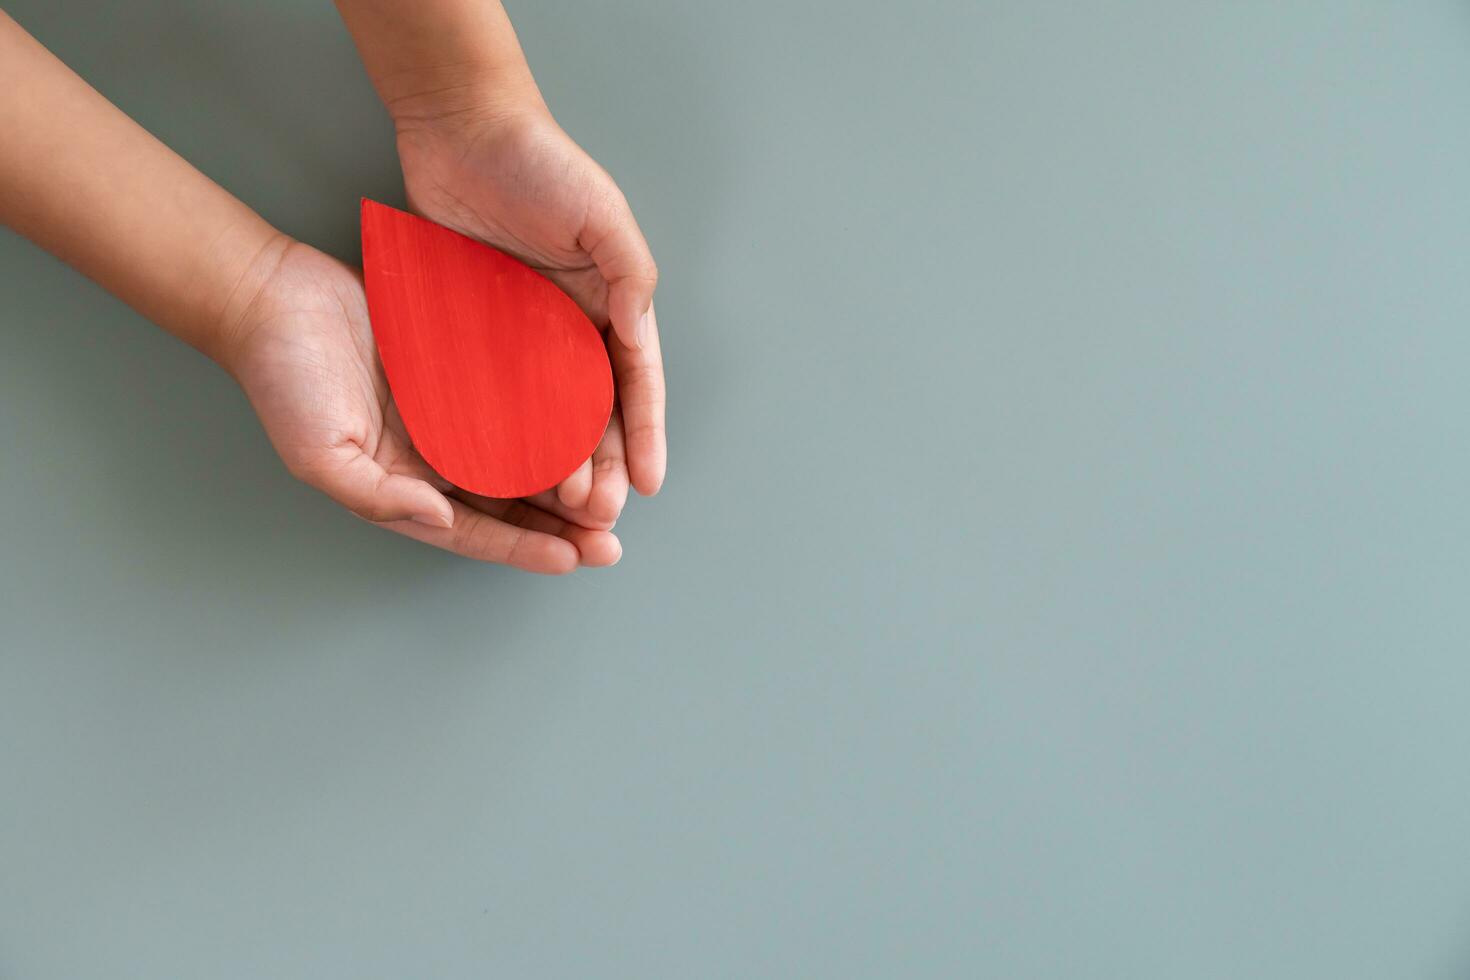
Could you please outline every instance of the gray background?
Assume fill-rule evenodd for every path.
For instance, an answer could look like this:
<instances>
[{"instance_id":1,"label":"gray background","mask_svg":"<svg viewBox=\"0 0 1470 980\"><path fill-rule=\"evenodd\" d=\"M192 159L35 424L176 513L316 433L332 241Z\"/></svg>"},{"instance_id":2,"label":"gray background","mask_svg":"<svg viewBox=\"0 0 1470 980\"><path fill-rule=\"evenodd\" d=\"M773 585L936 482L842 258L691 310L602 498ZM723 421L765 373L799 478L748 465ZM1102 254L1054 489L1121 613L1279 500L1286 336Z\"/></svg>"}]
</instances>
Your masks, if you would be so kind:
<instances>
[{"instance_id":1,"label":"gray background","mask_svg":"<svg viewBox=\"0 0 1470 980\"><path fill-rule=\"evenodd\" d=\"M8 234L0 250L0 977L1128 977L1462 977L1470 974L1470 600L1466 382L1470 343L1470 5L1461 2L701 4L618 1L513 5L528 53L558 118L624 184L661 261L660 309L672 392L672 467L664 495L628 507L621 567L550 581L462 561L367 527L287 477L229 379L69 270ZM28 2L11 12L121 106L285 230L350 258L358 196L400 199L389 128L327 3Z\"/></svg>"}]
</instances>

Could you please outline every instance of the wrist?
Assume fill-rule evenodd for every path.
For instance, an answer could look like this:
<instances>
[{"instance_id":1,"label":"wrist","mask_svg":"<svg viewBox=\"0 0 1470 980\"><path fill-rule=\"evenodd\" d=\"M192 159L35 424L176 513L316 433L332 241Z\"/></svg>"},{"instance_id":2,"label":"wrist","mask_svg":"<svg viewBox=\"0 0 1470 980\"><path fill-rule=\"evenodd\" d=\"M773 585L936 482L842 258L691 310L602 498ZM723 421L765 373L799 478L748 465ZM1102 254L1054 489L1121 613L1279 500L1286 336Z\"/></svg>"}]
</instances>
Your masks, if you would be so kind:
<instances>
[{"instance_id":1,"label":"wrist","mask_svg":"<svg viewBox=\"0 0 1470 980\"><path fill-rule=\"evenodd\" d=\"M496 98L467 100L456 110L446 110L442 103L436 111L411 114L395 120L396 144L411 201L425 173L442 167L446 160L457 161L472 153L480 153L499 145L530 145L535 135L558 127L545 105L538 97L534 100Z\"/></svg>"},{"instance_id":2,"label":"wrist","mask_svg":"<svg viewBox=\"0 0 1470 980\"><path fill-rule=\"evenodd\" d=\"M527 67L522 62L518 64L489 63L417 70L402 75L391 84L379 84L380 94L398 132L449 125L465 128L519 116L547 112L546 105Z\"/></svg>"},{"instance_id":3,"label":"wrist","mask_svg":"<svg viewBox=\"0 0 1470 980\"><path fill-rule=\"evenodd\" d=\"M531 106L544 105L503 5L495 0L336 0L336 4L356 44L378 94L398 127L437 123L451 118L493 116Z\"/></svg>"},{"instance_id":4,"label":"wrist","mask_svg":"<svg viewBox=\"0 0 1470 980\"><path fill-rule=\"evenodd\" d=\"M291 237L269 228L252 238L238 242L231 261L234 270L231 276L231 285L218 307L218 313L206 334L209 342L199 345L202 351L233 376L237 377L241 355L251 332L249 325L254 322L254 314L267 302L283 257L295 242Z\"/></svg>"}]
</instances>

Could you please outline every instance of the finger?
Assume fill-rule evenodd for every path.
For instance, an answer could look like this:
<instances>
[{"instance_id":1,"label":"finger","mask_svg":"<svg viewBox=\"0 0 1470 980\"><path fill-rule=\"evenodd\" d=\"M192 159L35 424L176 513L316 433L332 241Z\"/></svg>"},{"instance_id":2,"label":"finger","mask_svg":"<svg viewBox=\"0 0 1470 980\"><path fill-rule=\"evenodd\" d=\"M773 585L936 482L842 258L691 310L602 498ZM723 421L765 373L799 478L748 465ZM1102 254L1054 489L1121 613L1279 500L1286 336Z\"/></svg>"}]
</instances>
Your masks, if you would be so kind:
<instances>
[{"instance_id":1,"label":"finger","mask_svg":"<svg viewBox=\"0 0 1470 980\"><path fill-rule=\"evenodd\" d=\"M610 530L617 521L626 502L628 486L620 410L615 407L604 435L591 460L592 486L588 499L581 506L569 506L563 499L560 487L525 498L530 504L565 520L589 529Z\"/></svg>"},{"instance_id":2,"label":"finger","mask_svg":"<svg viewBox=\"0 0 1470 980\"><path fill-rule=\"evenodd\" d=\"M548 512L524 500L510 500L484 497L460 490L454 492L455 502L472 508L475 512L522 531L529 536L550 537L572 546L580 564L592 567L600 567L615 564L622 555L622 547L616 536L605 530L587 528Z\"/></svg>"},{"instance_id":3,"label":"finger","mask_svg":"<svg viewBox=\"0 0 1470 980\"><path fill-rule=\"evenodd\" d=\"M600 206L591 209L578 242L590 256L608 285L608 312L614 331L627 347L635 350L644 344L651 326L650 308L658 277L658 270L644 237L623 195L614 187Z\"/></svg>"},{"instance_id":4,"label":"finger","mask_svg":"<svg viewBox=\"0 0 1470 980\"><path fill-rule=\"evenodd\" d=\"M622 546L617 536L606 530L586 528L552 515L522 501L508 501L501 520L514 520L522 526L540 533L554 534L570 542L577 548L582 565L590 567L606 567L616 564L622 556Z\"/></svg>"},{"instance_id":5,"label":"finger","mask_svg":"<svg viewBox=\"0 0 1470 980\"><path fill-rule=\"evenodd\" d=\"M628 472L633 486L641 495L650 496L658 492L665 477L667 458L665 427L665 386L655 311L650 306L647 339L642 349L632 349L621 343L619 337L609 336L608 343L621 406Z\"/></svg>"},{"instance_id":6,"label":"finger","mask_svg":"<svg viewBox=\"0 0 1470 980\"><path fill-rule=\"evenodd\" d=\"M556 488L558 498L569 508L578 509L585 507L593 486L593 460L589 459L584 462Z\"/></svg>"},{"instance_id":7,"label":"finger","mask_svg":"<svg viewBox=\"0 0 1470 980\"><path fill-rule=\"evenodd\" d=\"M607 429L592 458L592 487L585 506L587 515L601 526L611 527L618 519L626 503L629 486L621 413L616 407L610 417Z\"/></svg>"},{"instance_id":8,"label":"finger","mask_svg":"<svg viewBox=\"0 0 1470 980\"><path fill-rule=\"evenodd\" d=\"M579 564L613 564L621 554L621 545L609 532L583 532L604 537L580 542L575 534L558 535L532 526L536 521L507 509L498 517L459 500L454 500L454 528L435 528L410 521L388 523L383 526L412 538L476 560L504 564L537 574L562 575L575 570ZM527 512L543 513L517 501L501 501L511 507L518 505ZM581 551L584 543L588 553L585 558ZM549 520L563 524L558 519L545 515Z\"/></svg>"},{"instance_id":9,"label":"finger","mask_svg":"<svg viewBox=\"0 0 1470 980\"><path fill-rule=\"evenodd\" d=\"M592 530L611 530L614 522L600 520L593 517L586 508L575 509L566 507L559 499L555 490L548 490L522 499L529 504L573 524Z\"/></svg>"},{"instance_id":10,"label":"finger","mask_svg":"<svg viewBox=\"0 0 1470 980\"><path fill-rule=\"evenodd\" d=\"M324 461L294 471L299 478L324 492L359 516L376 523L392 521L416 521L423 525L441 529L449 528L453 521L453 511L449 499L424 480L402 474L391 474L354 444Z\"/></svg>"}]
</instances>

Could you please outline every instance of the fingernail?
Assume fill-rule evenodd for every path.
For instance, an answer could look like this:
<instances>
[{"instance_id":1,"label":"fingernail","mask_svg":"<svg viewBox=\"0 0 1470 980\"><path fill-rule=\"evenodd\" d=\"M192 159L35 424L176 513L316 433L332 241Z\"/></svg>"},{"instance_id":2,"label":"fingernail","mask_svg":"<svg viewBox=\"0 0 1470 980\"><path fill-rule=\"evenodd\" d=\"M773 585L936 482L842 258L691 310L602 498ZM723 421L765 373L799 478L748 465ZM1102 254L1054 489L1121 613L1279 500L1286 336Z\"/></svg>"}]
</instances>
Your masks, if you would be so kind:
<instances>
[{"instance_id":1,"label":"fingernail","mask_svg":"<svg viewBox=\"0 0 1470 980\"><path fill-rule=\"evenodd\" d=\"M452 517L437 513L415 514L411 520L425 525L438 528L451 528L453 523Z\"/></svg>"},{"instance_id":2,"label":"fingernail","mask_svg":"<svg viewBox=\"0 0 1470 980\"><path fill-rule=\"evenodd\" d=\"M637 345L639 349L643 348L647 343L649 334L650 317L649 312L645 311L639 321L635 332Z\"/></svg>"}]
</instances>

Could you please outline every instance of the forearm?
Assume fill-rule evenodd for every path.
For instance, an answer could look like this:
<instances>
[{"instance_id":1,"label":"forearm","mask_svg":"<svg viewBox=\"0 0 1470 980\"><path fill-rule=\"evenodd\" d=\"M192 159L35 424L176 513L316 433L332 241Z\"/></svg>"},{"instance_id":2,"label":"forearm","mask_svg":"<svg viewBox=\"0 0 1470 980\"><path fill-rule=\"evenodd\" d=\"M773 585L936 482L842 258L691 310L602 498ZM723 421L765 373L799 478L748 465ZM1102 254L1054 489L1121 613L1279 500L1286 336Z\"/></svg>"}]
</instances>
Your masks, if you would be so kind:
<instances>
[{"instance_id":1,"label":"forearm","mask_svg":"<svg viewBox=\"0 0 1470 980\"><path fill-rule=\"evenodd\" d=\"M266 274L274 253L285 247L285 239L260 217L142 129L51 54L4 13L0 12L0 143L0 223L8 225L101 284L144 315L217 360L228 358L232 308L250 294L253 282Z\"/></svg>"},{"instance_id":2,"label":"forearm","mask_svg":"<svg viewBox=\"0 0 1470 980\"><path fill-rule=\"evenodd\" d=\"M335 0L337 7L358 48L374 86L394 119L401 124L460 116L492 115L528 107L545 108L506 12L498 0Z\"/></svg>"}]
</instances>

